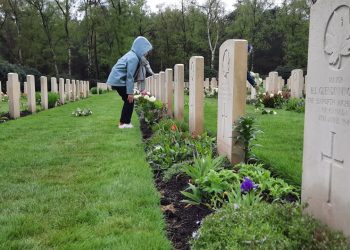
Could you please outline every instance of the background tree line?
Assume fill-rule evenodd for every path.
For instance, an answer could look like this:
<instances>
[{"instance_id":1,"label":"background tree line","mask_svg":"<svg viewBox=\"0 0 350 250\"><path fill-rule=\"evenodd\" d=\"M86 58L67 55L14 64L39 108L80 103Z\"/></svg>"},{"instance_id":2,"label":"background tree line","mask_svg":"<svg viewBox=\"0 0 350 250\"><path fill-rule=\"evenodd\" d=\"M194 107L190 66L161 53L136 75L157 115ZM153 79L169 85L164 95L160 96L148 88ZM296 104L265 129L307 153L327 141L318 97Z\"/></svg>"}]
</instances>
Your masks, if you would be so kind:
<instances>
[{"instance_id":1,"label":"background tree line","mask_svg":"<svg viewBox=\"0 0 350 250\"><path fill-rule=\"evenodd\" d=\"M179 63L188 63L189 58L194 55L201 55L205 57L205 77L216 76L218 65L218 53L221 43L227 39L234 38L246 39L255 46L250 58L250 69L263 75L275 69L286 72L293 68L306 68L307 58L309 10L304 0L285 0L280 6L276 6L273 0L236 0L234 12L226 13L220 0L207 0L202 6L195 1L179 0L177 8L159 6L157 12L151 12L145 0L0 0L0 80L4 80L9 69L15 67L40 74L81 79L91 79L105 81L112 67L120 56L129 50L135 37L141 35L147 37L155 47L150 59L152 67L156 72Z\"/></svg>"}]
</instances>

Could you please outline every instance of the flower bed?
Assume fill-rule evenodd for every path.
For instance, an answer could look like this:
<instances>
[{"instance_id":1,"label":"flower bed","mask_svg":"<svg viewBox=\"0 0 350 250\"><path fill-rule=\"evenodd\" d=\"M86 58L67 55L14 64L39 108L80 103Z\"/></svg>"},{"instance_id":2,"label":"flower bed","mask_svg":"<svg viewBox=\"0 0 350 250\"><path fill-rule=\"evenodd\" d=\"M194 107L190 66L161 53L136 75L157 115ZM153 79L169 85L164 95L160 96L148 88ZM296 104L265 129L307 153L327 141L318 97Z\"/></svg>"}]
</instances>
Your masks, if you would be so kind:
<instances>
[{"instance_id":1,"label":"flower bed","mask_svg":"<svg viewBox=\"0 0 350 250\"><path fill-rule=\"evenodd\" d=\"M299 195L300 191L283 180L275 177L261 164L239 164L233 167L225 157L217 155L215 137L205 134L194 138L189 132L187 125L170 119L166 119L164 107L147 97L141 95L136 98L137 110L141 120L141 124L146 124L148 134L145 146L148 162L153 169L156 185L161 194L161 204L167 224L168 237L173 241L174 249L190 249L190 241L196 249L226 249L232 246L242 246L239 237L234 237L230 234L224 235L226 246L219 242L219 248L206 242L214 241L204 233L214 231L216 223L222 223L222 232L242 231L247 240L254 243L246 244L247 248L256 247L259 240L266 241L269 247L272 243L279 244L279 239L282 239L281 244L299 246L303 244L305 238L313 239L313 235L320 231L325 237L314 237L317 241L316 245L337 244L332 239L338 239L339 247L347 244L343 236L334 234L316 221L297 212L293 213L293 223L298 224L298 221L306 221L311 223L307 230L303 231L308 235L301 237L295 237L297 233L281 237L281 231L286 224L281 223L272 236L266 235L266 239L260 236L266 234L266 228L260 228L255 224L247 231L241 230L241 223L247 223L242 218L241 222L235 220L231 223L211 222L217 220L217 215L221 211L228 211L228 207L235 209L244 216L257 206L262 210L271 211L279 206L287 211L290 207L295 210L300 210ZM243 129L245 124L250 128L254 128L251 118L243 118L233 128L243 131L240 136L245 138L247 148L246 153L250 152L250 143L257 131L253 129ZM274 218L267 217L262 213L259 219L263 225L275 225ZM201 226L202 221L208 214L213 214L208 217ZM231 245L227 243L229 239L233 241ZM277 219L284 219L281 214ZM199 226L204 228L197 232ZM300 223L300 231L304 228ZM259 237L258 241L251 240ZM213 235L220 234L220 230Z\"/></svg>"}]
</instances>

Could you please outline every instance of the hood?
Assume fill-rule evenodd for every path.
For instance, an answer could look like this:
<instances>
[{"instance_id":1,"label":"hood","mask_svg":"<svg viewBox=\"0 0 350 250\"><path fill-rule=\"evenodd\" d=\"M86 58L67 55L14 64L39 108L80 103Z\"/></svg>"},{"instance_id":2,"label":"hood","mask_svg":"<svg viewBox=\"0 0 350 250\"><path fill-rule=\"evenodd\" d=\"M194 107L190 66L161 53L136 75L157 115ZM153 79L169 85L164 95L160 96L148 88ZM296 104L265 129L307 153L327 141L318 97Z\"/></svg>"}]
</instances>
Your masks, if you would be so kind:
<instances>
[{"instance_id":1,"label":"hood","mask_svg":"<svg viewBox=\"0 0 350 250\"><path fill-rule=\"evenodd\" d=\"M134 41L131 50L135 52L138 57L141 58L145 53L149 52L153 48L151 44L145 37L141 36L138 36Z\"/></svg>"}]
</instances>

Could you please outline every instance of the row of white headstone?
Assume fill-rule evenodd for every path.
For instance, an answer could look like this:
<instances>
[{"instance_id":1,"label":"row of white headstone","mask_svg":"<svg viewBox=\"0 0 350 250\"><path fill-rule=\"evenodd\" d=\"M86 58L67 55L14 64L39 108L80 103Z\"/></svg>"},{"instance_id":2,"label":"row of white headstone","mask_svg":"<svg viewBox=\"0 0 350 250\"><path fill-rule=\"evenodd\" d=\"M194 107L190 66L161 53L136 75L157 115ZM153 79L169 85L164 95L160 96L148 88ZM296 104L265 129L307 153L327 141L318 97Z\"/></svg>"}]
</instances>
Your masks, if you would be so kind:
<instances>
[{"instance_id":1,"label":"row of white headstone","mask_svg":"<svg viewBox=\"0 0 350 250\"><path fill-rule=\"evenodd\" d=\"M291 97L294 98L301 98L304 96L305 90L305 80L307 77L306 75L304 80L304 78L302 69L296 69L291 72L291 76L290 77L287 81L287 89L291 91ZM285 83L284 79L280 76L279 77L278 72L270 72L268 77L263 81L263 85L266 92L273 94L277 94L278 92L283 90Z\"/></svg>"},{"instance_id":2,"label":"row of white headstone","mask_svg":"<svg viewBox=\"0 0 350 250\"><path fill-rule=\"evenodd\" d=\"M240 117L244 115L245 109L247 58L247 41L243 40L236 40L232 39L227 41L221 45L219 54L220 58L219 69L218 104L218 123L217 136L218 150L219 154L227 156L233 164L243 161L244 157L243 148L235 140L233 134L233 123ZM145 90L149 92L165 104L168 111L168 115L178 120L182 121L184 117L184 64L176 64L174 69L167 69L146 79ZM189 129L192 135L197 136L204 132L204 94L203 89L206 83L209 79L204 80L204 58L201 56L192 56L189 62ZM215 84L211 86L217 86L217 81L213 77Z\"/></svg>"},{"instance_id":3,"label":"row of white headstone","mask_svg":"<svg viewBox=\"0 0 350 250\"><path fill-rule=\"evenodd\" d=\"M64 104L67 101L75 101L83 98L87 98L89 95L90 84L89 81L74 80L59 78L59 83L57 83L57 78L51 76L51 92L55 93L59 93L59 98L60 104ZM7 89L7 93L9 100L9 113L11 118L15 119L20 117L20 100L21 94L19 78L17 73L8 73ZM35 79L33 75L27 75L26 80L27 80L24 84L24 92L27 96L28 106L28 111L32 113L36 113L35 83ZM40 79L41 93L41 106L43 110L48 109L48 88L47 77L41 75Z\"/></svg>"}]
</instances>

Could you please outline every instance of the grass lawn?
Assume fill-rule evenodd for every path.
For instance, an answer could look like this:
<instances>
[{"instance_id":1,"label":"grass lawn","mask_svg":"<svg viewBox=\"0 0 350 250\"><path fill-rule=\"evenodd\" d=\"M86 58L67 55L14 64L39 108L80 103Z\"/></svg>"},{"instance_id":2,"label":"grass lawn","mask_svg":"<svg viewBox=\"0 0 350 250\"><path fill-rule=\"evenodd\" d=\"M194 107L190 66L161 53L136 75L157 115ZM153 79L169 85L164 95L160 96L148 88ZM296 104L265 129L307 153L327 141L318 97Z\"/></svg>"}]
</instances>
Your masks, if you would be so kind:
<instances>
[{"instance_id":1,"label":"grass lawn","mask_svg":"<svg viewBox=\"0 0 350 250\"><path fill-rule=\"evenodd\" d=\"M246 111L248 115L256 117L257 125L264 133L259 135L256 143L262 145L262 147L256 147L254 150L255 155L266 163L271 170L290 183L299 186L301 185L302 164L303 138L304 114L283 110L276 109L277 115L262 115L261 112L256 112L254 106L250 105L247 105ZM205 98L205 128L215 135L217 127L217 99L211 98ZM188 105L186 105L185 119L188 120ZM188 104L188 95L185 99Z\"/></svg>"},{"instance_id":2,"label":"grass lawn","mask_svg":"<svg viewBox=\"0 0 350 250\"><path fill-rule=\"evenodd\" d=\"M118 130L116 126L121 107L121 101L114 92L92 97L85 100L69 104L0 125L0 249L171 249L170 243L166 238L165 227L159 204L159 195L154 186L151 170L146 162L136 115L134 113L133 122L136 128L131 130ZM94 115L87 117L72 117L70 113L78 107L83 108L88 107L92 109Z\"/></svg>"}]
</instances>

